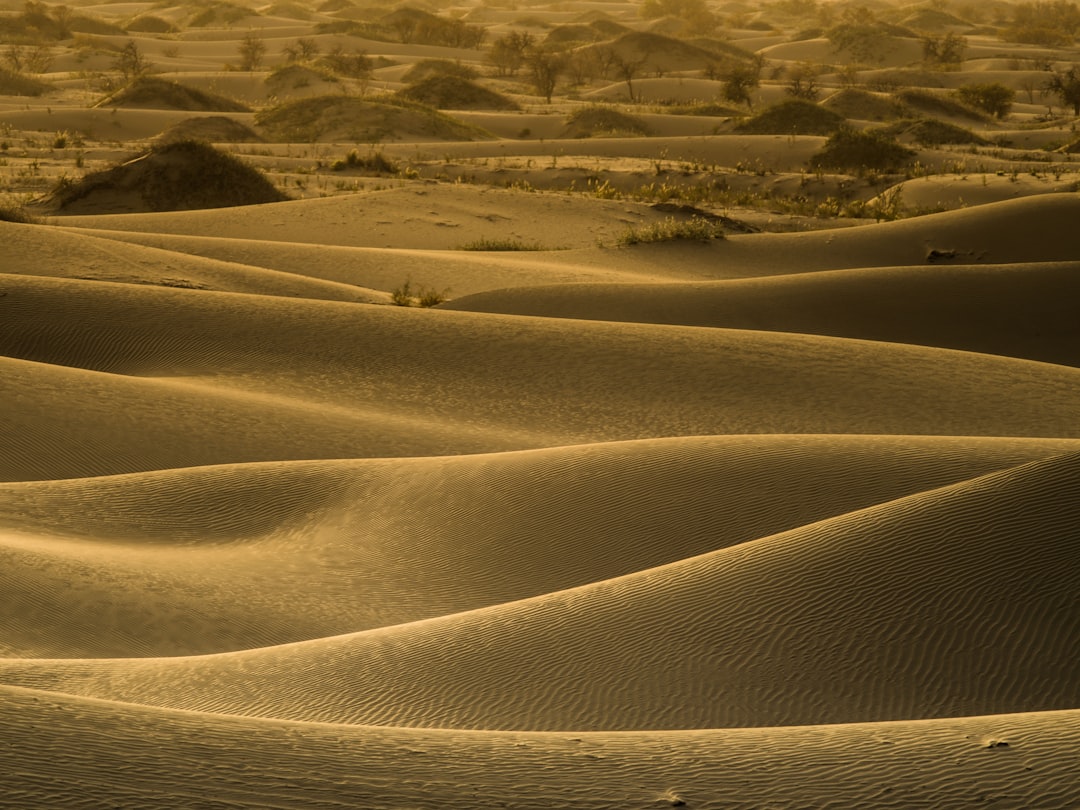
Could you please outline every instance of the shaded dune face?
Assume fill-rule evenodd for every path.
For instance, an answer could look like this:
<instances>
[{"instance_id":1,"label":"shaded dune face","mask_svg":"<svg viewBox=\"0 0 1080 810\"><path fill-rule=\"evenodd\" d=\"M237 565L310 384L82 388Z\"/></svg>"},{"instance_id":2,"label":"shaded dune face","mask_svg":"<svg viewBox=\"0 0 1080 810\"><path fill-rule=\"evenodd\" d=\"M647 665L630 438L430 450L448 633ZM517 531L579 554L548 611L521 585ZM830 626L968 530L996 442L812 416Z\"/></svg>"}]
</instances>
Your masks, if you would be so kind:
<instances>
[{"instance_id":1,"label":"shaded dune face","mask_svg":"<svg viewBox=\"0 0 1080 810\"><path fill-rule=\"evenodd\" d=\"M648 19L658 4L380 9L330 3L148 8L128 4L10 11L0 22L0 152L0 808L386 809L793 810L993 807L1032 810L1080 807L1080 600L1080 262L1075 235L1080 208L1069 105L1040 85L1077 60L1076 44L1019 44L1003 13L997 34L958 8L837 10L837 31L796 3L747 10L714 5ZM816 170L834 131L894 137L897 171L860 164ZM976 83L1014 91L1005 117L962 103ZM121 88L119 60L142 54L152 77ZM877 36L876 52L858 59L832 41L844 35ZM956 32L966 37L961 62L931 63ZM559 69L551 99L538 84L547 58ZM759 68L744 98L730 82ZM97 75L119 88L102 107ZM531 39L521 65L504 50Z\"/></svg>"}]
</instances>

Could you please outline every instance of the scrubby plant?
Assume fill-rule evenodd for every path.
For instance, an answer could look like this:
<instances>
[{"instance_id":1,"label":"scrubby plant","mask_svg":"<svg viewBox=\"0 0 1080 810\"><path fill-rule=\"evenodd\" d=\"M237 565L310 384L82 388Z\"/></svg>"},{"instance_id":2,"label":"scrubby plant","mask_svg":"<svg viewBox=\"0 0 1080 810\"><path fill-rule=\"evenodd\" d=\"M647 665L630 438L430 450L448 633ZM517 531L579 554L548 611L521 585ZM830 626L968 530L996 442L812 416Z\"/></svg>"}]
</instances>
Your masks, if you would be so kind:
<instances>
[{"instance_id":1,"label":"scrubby plant","mask_svg":"<svg viewBox=\"0 0 1080 810\"><path fill-rule=\"evenodd\" d=\"M1080 116L1080 67L1074 65L1062 72L1055 72L1047 81L1045 85L1046 90L1057 95L1063 106L1072 107L1074 115Z\"/></svg>"},{"instance_id":2,"label":"scrubby plant","mask_svg":"<svg viewBox=\"0 0 1080 810\"><path fill-rule=\"evenodd\" d=\"M646 136L650 134L650 130L646 123L639 117L624 113L612 107L597 105L591 105L576 109L567 119L567 136L577 138L590 137L597 134L616 135Z\"/></svg>"},{"instance_id":3,"label":"scrubby plant","mask_svg":"<svg viewBox=\"0 0 1080 810\"><path fill-rule=\"evenodd\" d=\"M631 226L618 238L618 245L625 246L639 244L678 241L692 241L707 242L711 240L724 238L724 233L720 225L702 217L693 217L687 220L678 220L673 217L669 217L662 221L641 226Z\"/></svg>"},{"instance_id":4,"label":"scrubby plant","mask_svg":"<svg viewBox=\"0 0 1080 810\"><path fill-rule=\"evenodd\" d=\"M459 249L467 251L541 251L545 248L538 242L525 242L515 239L494 239L482 238L463 244Z\"/></svg>"},{"instance_id":5,"label":"scrubby plant","mask_svg":"<svg viewBox=\"0 0 1080 810\"><path fill-rule=\"evenodd\" d=\"M380 151L373 152L366 156L361 156L356 150L352 150L341 160L335 161L330 167L332 171L360 170L371 171L382 174L396 174L400 172L400 166L388 158Z\"/></svg>"},{"instance_id":6,"label":"scrubby plant","mask_svg":"<svg viewBox=\"0 0 1080 810\"><path fill-rule=\"evenodd\" d=\"M963 85L956 92L963 103L981 110L999 119L1003 118L1010 112L1015 96L1014 90L998 82Z\"/></svg>"},{"instance_id":7,"label":"scrubby plant","mask_svg":"<svg viewBox=\"0 0 1080 810\"><path fill-rule=\"evenodd\" d=\"M439 291L433 288L425 287L413 287L411 280L407 279L402 285L391 291L391 301L395 306L430 308L446 301L449 290Z\"/></svg>"},{"instance_id":8,"label":"scrubby plant","mask_svg":"<svg viewBox=\"0 0 1080 810\"><path fill-rule=\"evenodd\" d=\"M829 169L862 173L869 171L896 171L910 165L916 153L899 143L892 136L877 130L860 131L845 127L829 137L822 149L810 158L810 166L815 169Z\"/></svg>"}]
</instances>

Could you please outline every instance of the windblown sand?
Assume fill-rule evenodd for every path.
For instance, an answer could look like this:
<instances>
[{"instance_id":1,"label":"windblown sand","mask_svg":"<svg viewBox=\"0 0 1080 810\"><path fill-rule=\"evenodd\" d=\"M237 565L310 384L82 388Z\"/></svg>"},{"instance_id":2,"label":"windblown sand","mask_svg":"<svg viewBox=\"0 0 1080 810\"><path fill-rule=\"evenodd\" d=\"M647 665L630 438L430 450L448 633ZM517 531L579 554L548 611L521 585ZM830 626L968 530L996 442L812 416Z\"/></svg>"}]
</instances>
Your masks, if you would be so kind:
<instances>
[{"instance_id":1,"label":"windblown sand","mask_svg":"<svg viewBox=\"0 0 1080 810\"><path fill-rule=\"evenodd\" d=\"M499 137L467 143L387 145L388 156L431 150L476 169L510 143L524 183L512 188L418 177L372 180L347 192L223 210L55 213L36 223L0 223L0 807L24 808L824 808L1080 807L1080 318L1080 197L1067 179L907 179L907 199L942 211L894 221L732 231L724 239L618 246L626 229L663 223L671 210L629 199L535 190L574 160L634 171L657 154L727 166L755 159L794 173L825 139L710 134L716 123L650 112L653 137L559 140L562 121L534 100L526 111L460 115ZM96 128L126 142L147 142L197 113L148 108L108 110L45 102L4 107L2 119L17 130ZM183 40L189 81L262 105L272 91L259 73L214 73L234 53L241 27ZM376 71L375 83L398 89L406 66L430 56L477 59L471 50L370 42L398 64ZM825 58L826 40L791 42L750 29L732 39L781 62ZM268 12L247 22L265 26L277 52L311 24ZM700 93L713 81L697 76L642 80L640 93ZM449 297L434 309L390 305L405 281ZM301 146L268 144L259 165L294 172ZM511 240L538 250L466 250L485 240ZM727 224L782 219L782 215L733 210ZM147 52L167 64L161 40L144 39ZM619 83L593 88L595 98L621 94ZM540 18L560 23L571 15L540 8Z\"/></svg>"}]
</instances>

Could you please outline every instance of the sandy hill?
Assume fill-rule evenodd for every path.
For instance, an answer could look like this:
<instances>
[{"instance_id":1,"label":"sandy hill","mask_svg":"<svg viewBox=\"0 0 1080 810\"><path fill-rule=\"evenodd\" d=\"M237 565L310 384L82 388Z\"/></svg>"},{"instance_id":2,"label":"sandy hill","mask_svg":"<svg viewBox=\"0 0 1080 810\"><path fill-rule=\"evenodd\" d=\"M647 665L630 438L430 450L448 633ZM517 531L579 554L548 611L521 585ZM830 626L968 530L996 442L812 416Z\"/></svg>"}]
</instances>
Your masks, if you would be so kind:
<instances>
[{"instance_id":1,"label":"sandy hill","mask_svg":"<svg viewBox=\"0 0 1080 810\"><path fill-rule=\"evenodd\" d=\"M224 97L204 92L178 83L155 77L144 76L137 79L129 85L103 99L98 106L130 107L144 107L154 109L172 109L190 111L217 112L245 112L251 109L245 105Z\"/></svg>"},{"instance_id":2,"label":"sandy hill","mask_svg":"<svg viewBox=\"0 0 1080 810\"><path fill-rule=\"evenodd\" d=\"M219 151L205 142L193 140L166 141L158 142L139 155L112 168L87 175L80 181L60 185L42 202L48 211L60 213L104 213L142 211L169 211L243 206L282 201L288 198L257 170L233 155Z\"/></svg>"},{"instance_id":3,"label":"sandy hill","mask_svg":"<svg viewBox=\"0 0 1080 810\"><path fill-rule=\"evenodd\" d=\"M163 142L197 140L213 143L251 143L261 141L260 137L249 127L231 118L224 116L200 116L185 119L169 127L158 136L157 140Z\"/></svg>"}]
</instances>

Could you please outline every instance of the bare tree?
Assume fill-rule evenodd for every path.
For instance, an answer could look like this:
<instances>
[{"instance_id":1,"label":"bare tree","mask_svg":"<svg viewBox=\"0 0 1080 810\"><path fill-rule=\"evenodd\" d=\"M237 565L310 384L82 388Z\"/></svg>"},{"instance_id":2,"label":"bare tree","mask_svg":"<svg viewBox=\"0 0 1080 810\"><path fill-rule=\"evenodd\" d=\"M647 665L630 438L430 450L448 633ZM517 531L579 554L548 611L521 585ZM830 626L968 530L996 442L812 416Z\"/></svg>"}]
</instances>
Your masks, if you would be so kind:
<instances>
[{"instance_id":1,"label":"bare tree","mask_svg":"<svg viewBox=\"0 0 1080 810\"><path fill-rule=\"evenodd\" d=\"M250 31L241 42L239 47L240 63L240 69L249 72L253 72L261 66L266 53L267 47L265 41L254 33Z\"/></svg>"},{"instance_id":2,"label":"bare tree","mask_svg":"<svg viewBox=\"0 0 1080 810\"><path fill-rule=\"evenodd\" d=\"M113 63L113 68L119 72L126 84L146 74L150 70L151 64L140 51L134 40L129 39L121 49Z\"/></svg>"},{"instance_id":3,"label":"bare tree","mask_svg":"<svg viewBox=\"0 0 1080 810\"><path fill-rule=\"evenodd\" d=\"M528 53L527 62L531 80L536 92L545 98L546 103L550 103L559 75L565 66L565 56L542 47L535 47Z\"/></svg>"}]
</instances>

